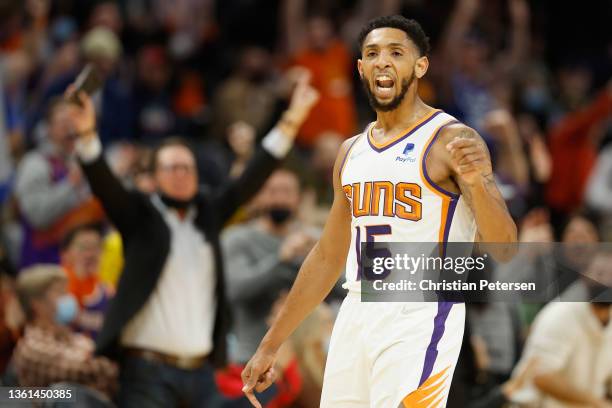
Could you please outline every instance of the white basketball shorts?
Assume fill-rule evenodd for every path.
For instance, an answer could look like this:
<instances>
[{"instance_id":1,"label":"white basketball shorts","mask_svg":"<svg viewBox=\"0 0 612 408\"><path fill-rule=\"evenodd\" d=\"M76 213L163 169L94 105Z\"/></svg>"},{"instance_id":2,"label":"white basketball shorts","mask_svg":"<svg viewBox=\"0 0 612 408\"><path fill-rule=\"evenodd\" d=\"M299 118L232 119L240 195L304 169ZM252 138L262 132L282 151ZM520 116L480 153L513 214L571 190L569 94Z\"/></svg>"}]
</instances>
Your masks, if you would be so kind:
<instances>
[{"instance_id":1,"label":"white basketball shorts","mask_svg":"<svg viewBox=\"0 0 612 408\"><path fill-rule=\"evenodd\" d=\"M326 364L320 408L388 408L445 407L452 377L461 347L465 321L465 304L445 302L433 303L362 303L358 292L349 292L342 304L334 326Z\"/></svg>"}]
</instances>

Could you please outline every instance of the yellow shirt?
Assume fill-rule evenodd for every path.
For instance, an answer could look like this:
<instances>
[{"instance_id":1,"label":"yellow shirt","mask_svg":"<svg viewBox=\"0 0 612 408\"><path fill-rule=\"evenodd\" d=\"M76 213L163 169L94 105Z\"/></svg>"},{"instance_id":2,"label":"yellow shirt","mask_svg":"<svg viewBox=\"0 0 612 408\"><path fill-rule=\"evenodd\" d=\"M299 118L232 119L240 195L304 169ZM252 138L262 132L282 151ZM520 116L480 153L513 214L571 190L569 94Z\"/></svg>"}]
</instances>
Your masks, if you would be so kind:
<instances>
[{"instance_id":1,"label":"yellow shirt","mask_svg":"<svg viewBox=\"0 0 612 408\"><path fill-rule=\"evenodd\" d=\"M100 262L99 277L100 281L115 289L124 264L121 235L116 230L112 230L105 238L103 246L103 250Z\"/></svg>"}]
</instances>

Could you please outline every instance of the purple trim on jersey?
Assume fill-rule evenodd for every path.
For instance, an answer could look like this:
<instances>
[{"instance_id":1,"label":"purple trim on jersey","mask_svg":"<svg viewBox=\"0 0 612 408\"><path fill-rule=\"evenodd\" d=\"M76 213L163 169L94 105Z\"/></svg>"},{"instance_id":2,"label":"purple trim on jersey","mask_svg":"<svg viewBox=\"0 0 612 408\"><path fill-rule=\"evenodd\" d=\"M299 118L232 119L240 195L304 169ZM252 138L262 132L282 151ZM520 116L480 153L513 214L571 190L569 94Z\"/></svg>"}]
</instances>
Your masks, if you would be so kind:
<instances>
[{"instance_id":1,"label":"purple trim on jersey","mask_svg":"<svg viewBox=\"0 0 612 408\"><path fill-rule=\"evenodd\" d=\"M441 130L445 127L460 122L456 120L452 120L438 128L434 136L429 143L423 155L421 164L422 168L422 172L428 183L438 191L443 194L450 197L452 199L458 199L459 195L455 193L448 191L434 183L429 176L427 172L426 161L429 151L434 144Z\"/></svg>"},{"instance_id":2,"label":"purple trim on jersey","mask_svg":"<svg viewBox=\"0 0 612 408\"><path fill-rule=\"evenodd\" d=\"M412 129L407 133L403 136L394 141L390 144L381 148L377 148L377 147L373 145L370 139L369 134L366 135L368 142L372 149L379 153L391 147L404 140L423 126L429 122L439 114L443 111L438 110L428 118L424 121ZM369 133L370 128L367 132Z\"/></svg>"},{"instance_id":3,"label":"purple trim on jersey","mask_svg":"<svg viewBox=\"0 0 612 408\"><path fill-rule=\"evenodd\" d=\"M344 166L347 159L351 150L356 142L359 140L360 136L359 134L353 141L350 145L345 154L340 166L339 171L339 180L341 187L342 185L342 179L341 179L343 171ZM366 131L367 133L367 128Z\"/></svg>"},{"instance_id":4,"label":"purple trim on jersey","mask_svg":"<svg viewBox=\"0 0 612 408\"><path fill-rule=\"evenodd\" d=\"M361 262L361 249L360 230L361 230L359 226L356 226L356 240L355 244L356 248L357 266L357 281L361 280L362 271Z\"/></svg>"},{"instance_id":5,"label":"purple trim on jersey","mask_svg":"<svg viewBox=\"0 0 612 408\"><path fill-rule=\"evenodd\" d=\"M442 257L444 260L446 256L446 252L451 225L458 201L458 199L451 199L449 205L444 230L442 246L443 245Z\"/></svg>"},{"instance_id":6,"label":"purple trim on jersey","mask_svg":"<svg viewBox=\"0 0 612 408\"><path fill-rule=\"evenodd\" d=\"M419 383L419 387L429 378L432 372L438 353L437 347L445 331L445 324L454 302L438 302L438 310L434 320L434 328L432 334L431 339L426 351L422 374Z\"/></svg>"}]
</instances>

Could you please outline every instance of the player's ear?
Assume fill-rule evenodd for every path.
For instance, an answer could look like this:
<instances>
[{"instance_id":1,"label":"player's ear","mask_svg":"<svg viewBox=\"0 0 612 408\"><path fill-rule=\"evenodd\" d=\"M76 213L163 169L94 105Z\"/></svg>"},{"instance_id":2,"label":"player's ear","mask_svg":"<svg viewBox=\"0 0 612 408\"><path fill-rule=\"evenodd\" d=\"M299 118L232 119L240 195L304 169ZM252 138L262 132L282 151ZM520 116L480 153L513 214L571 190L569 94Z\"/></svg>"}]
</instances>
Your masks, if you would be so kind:
<instances>
[{"instance_id":1,"label":"player's ear","mask_svg":"<svg viewBox=\"0 0 612 408\"><path fill-rule=\"evenodd\" d=\"M362 61L363 60L359 59L357 61L357 67L360 78L363 79L363 70Z\"/></svg>"},{"instance_id":2,"label":"player's ear","mask_svg":"<svg viewBox=\"0 0 612 408\"><path fill-rule=\"evenodd\" d=\"M415 69L414 67L415 74L418 79L422 78L426 73L428 69L429 63L427 56L422 56L417 59L415 63Z\"/></svg>"}]
</instances>

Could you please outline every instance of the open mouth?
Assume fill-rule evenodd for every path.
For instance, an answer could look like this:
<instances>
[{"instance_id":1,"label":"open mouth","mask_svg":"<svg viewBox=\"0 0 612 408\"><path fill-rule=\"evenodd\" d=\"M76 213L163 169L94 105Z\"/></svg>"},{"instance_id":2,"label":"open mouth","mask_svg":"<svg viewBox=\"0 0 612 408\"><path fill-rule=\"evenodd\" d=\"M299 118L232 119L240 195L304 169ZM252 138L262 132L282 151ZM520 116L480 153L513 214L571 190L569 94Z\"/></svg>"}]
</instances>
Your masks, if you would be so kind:
<instances>
[{"instance_id":1,"label":"open mouth","mask_svg":"<svg viewBox=\"0 0 612 408\"><path fill-rule=\"evenodd\" d=\"M395 82L391 76L383 74L384 75L379 75L375 77L375 92L377 96L385 98L393 95L393 93Z\"/></svg>"}]
</instances>

